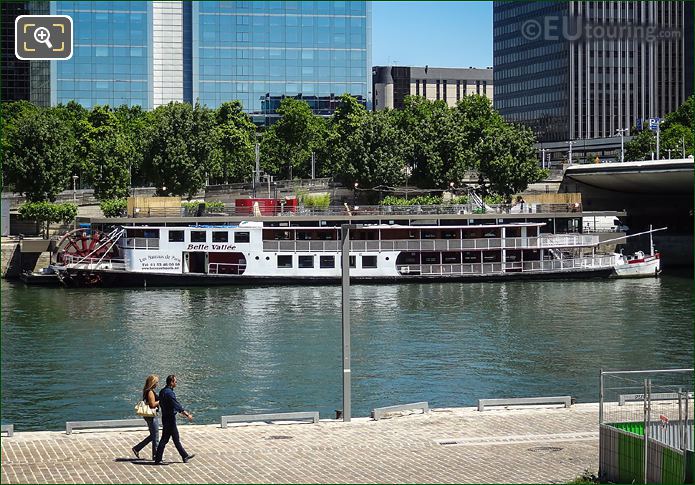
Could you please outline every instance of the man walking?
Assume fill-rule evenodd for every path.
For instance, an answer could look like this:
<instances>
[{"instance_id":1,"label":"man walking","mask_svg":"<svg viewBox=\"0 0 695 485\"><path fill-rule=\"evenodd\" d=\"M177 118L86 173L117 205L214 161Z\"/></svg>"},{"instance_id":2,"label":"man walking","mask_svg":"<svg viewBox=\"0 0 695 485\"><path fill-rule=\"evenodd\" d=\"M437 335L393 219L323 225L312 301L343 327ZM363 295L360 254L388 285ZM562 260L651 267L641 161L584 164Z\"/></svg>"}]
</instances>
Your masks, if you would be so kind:
<instances>
[{"instance_id":1,"label":"man walking","mask_svg":"<svg viewBox=\"0 0 695 485\"><path fill-rule=\"evenodd\" d=\"M162 437L157 448L155 459L155 464L160 464L162 461L164 449L170 438L172 438L175 446L181 457L185 464L196 455L191 454L187 454L180 442L179 434L176 422L176 415L180 413L187 417L190 422L193 418L191 413L185 410L177 400L173 389L177 386L176 375L169 375L166 380L166 386L159 392L159 403L161 411L162 427Z\"/></svg>"}]
</instances>

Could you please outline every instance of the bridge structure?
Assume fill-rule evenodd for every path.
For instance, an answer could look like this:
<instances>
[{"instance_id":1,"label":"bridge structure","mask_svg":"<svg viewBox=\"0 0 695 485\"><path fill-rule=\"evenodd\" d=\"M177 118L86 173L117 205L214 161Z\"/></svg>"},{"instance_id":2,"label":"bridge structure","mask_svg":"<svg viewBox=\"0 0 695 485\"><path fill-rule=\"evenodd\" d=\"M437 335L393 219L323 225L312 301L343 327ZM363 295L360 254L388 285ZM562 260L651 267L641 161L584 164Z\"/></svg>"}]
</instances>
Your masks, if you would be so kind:
<instances>
[{"instance_id":1,"label":"bridge structure","mask_svg":"<svg viewBox=\"0 0 695 485\"><path fill-rule=\"evenodd\" d=\"M669 230L654 234L655 247L664 255L664 265L693 266L693 205L694 163L693 158L615 163L570 165L565 167L559 192L581 193L583 208L588 211L625 211L627 215L625 222L633 233L649 229L650 224L661 227L668 226ZM645 248L644 241L634 241L638 245Z\"/></svg>"}]
</instances>

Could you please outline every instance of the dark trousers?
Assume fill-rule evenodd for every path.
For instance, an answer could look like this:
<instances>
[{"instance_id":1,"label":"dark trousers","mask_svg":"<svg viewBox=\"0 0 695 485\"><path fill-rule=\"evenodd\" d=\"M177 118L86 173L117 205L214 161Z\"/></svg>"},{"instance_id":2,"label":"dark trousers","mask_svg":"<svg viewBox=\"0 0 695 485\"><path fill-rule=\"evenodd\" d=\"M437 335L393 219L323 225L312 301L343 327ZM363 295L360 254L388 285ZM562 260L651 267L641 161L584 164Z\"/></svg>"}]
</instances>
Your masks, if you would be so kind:
<instances>
[{"instance_id":1,"label":"dark trousers","mask_svg":"<svg viewBox=\"0 0 695 485\"><path fill-rule=\"evenodd\" d=\"M162 427L163 425L162 437L158 445L156 455L154 459L156 461L162 461L164 450L170 438L172 438L176 448L181 457L184 458L188 456L181 443L175 417L162 417Z\"/></svg>"},{"instance_id":2,"label":"dark trousers","mask_svg":"<svg viewBox=\"0 0 695 485\"><path fill-rule=\"evenodd\" d=\"M158 421L156 417L143 417L147 423L149 431L149 436L136 445L134 448L139 453L148 443L152 442L152 455L153 459L155 458L158 445L158 440L159 426Z\"/></svg>"}]
</instances>

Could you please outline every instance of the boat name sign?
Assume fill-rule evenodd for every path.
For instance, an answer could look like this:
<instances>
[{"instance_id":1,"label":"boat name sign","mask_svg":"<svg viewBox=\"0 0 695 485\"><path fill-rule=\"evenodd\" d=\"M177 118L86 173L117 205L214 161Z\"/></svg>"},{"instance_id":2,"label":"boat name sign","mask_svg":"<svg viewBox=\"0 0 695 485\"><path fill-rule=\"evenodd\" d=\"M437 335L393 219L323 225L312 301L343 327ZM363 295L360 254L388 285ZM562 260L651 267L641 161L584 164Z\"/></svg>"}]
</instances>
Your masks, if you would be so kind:
<instances>
[{"instance_id":1,"label":"boat name sign","mask_svg":"<svg viewBox=\"0 0 695 485\"><path fill-rule=\"evenodd\" d=\"M236 249L236 246L227 244L211 244L213 245L205 244L188 244L186 251L198 250L202 250L225 251L232 250Z\"/></svg>"}]
</instances>

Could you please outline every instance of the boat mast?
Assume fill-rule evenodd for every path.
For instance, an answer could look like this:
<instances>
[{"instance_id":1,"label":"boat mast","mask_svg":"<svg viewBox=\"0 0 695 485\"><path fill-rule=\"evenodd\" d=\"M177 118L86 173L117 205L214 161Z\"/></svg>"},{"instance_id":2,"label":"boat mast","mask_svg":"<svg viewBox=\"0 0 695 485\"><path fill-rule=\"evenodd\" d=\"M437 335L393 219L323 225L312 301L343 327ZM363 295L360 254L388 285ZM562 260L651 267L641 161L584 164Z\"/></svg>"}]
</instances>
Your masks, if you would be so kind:
<instances>
[{"instance_id":1,"label":"boat mast","mask_svg":"<svg viewBox=\"0 0 695 485\"><path fill-rule=\"evenodd\" d=\"M650 255L653 256L654 254L654 247L652 233L652 226L650 223L649 229L650 229L649 233L650 241Z\"/></svg>"}]
</instances>

